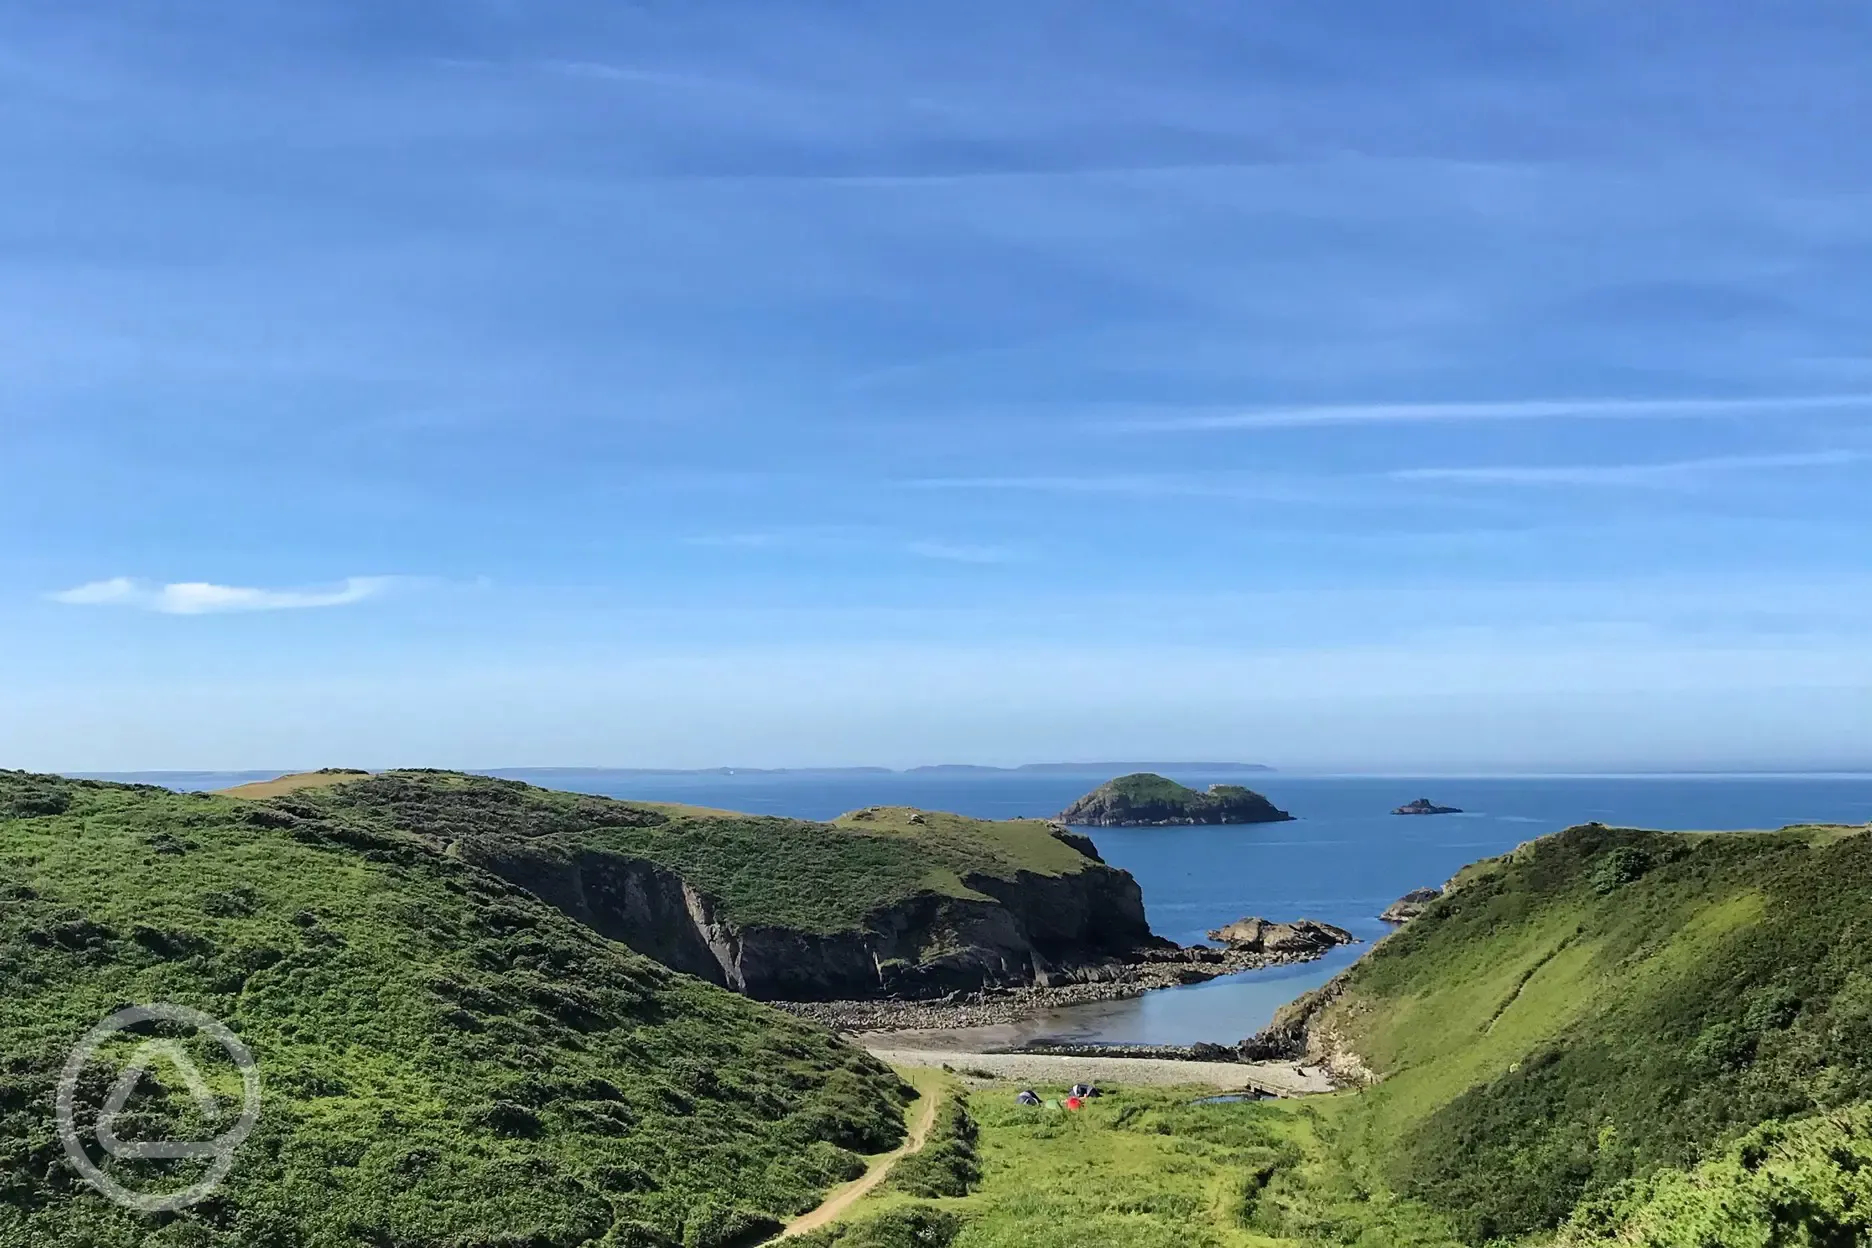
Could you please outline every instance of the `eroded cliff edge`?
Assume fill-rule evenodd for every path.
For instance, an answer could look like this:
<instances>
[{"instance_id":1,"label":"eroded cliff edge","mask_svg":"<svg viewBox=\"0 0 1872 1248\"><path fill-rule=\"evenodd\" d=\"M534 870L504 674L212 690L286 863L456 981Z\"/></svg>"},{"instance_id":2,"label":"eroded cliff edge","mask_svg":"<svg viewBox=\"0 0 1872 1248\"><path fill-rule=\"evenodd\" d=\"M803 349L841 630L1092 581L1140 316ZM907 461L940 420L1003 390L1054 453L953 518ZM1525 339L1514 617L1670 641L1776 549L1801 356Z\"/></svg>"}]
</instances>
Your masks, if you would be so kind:
<instances>
[{"instance_id":1,"label":"eroded cliff edge","mask_svg":"<svg viewBox=\"0 0 1872 1248\"><path fill-rule=\"evenodd\" d=\"M826 822L623 801L536 788L518 782L444 772L395 772L274 797L276 807L330 808L424 840L431 848L489 870L605 935L663 964L760 999L802 1001L937 997L986 989L1108 982L1146 958L1180 955L1177 947L1150 934L1138 885L1128 873L1105 865L1085 836L1041 820L988 821L895 807L867 808Z\"/></svg>"},{"instance_id":2,"label":"eroded cliff edge","mask_svg":"<svg viewBox=\"0 0 1872 1248\"><path fill-rule=\"evenodd\" d=\"M878 996L921 998L997 986L1048 985L1108 977L1119 963L1146 950L1168 946L1149 932L1139 888L1131 875L1087 860L1085 870L1058 877L1018 871L1012 880L972 874L961 881L980 898L922 893L881 905L854 930L818 931L778 924L738 922L711 896L665 865L613 852L477 842L463 847L462 854L613 939L666 965L759 999L802 1001L857 999Z\"/></svg>"}]
</instances>

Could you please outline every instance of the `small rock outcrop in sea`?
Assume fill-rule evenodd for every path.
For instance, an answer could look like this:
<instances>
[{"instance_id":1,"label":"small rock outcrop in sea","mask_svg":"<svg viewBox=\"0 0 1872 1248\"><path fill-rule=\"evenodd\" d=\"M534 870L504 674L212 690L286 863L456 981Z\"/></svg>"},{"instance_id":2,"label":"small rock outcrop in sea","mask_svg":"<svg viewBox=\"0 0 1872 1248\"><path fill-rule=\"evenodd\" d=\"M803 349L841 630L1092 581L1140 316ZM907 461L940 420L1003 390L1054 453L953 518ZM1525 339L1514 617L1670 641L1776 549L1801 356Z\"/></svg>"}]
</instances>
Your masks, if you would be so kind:
<instances>
[{"instance_id":1,"label":"small rock outcrop in sea","mask_svg":"<svg viewBox=\"0 0 1872 1248\"><path fill-rule=\"evenodd\" d=\"M1120 827L1241 824L1287 821L1294 817L1274 806L1265 796L1238 785L1215 784L1203 793L1153 773L1136 773L1115 779L1070 804L1059 818L1062 823L1081 826Z\"/></svg>"},{"instance_id":2,"label":"small rock outcrop in sea","mask_svg":"<svg viewBox=\"0 0 1872 1248\"><path fill-rule=\"evenodd\" d=\"M1438 805L1425 798L1421 798L1393 810L1395 815L1435 815L1464 813L1458 808Z\"/></svg>"},{"instance_id":3,"label":"small rock outcrop in sea","mask_svg":"<svg viewBox=\"0 0 1872 1248\"><path fill-rule=\"evenodd\" d=\"M1442 895L1443 890L1434 886L1413 890L1396 901L1379 916L1382 921L1401 924L1418 917L1428 905Z\"/></svg>"},{"instance_id":4,"label":"small rock outcrop in sea","mask_svg":"<svg viewBox=\"0 0 1872 1248\"><path fill-rule=\"evenodd\" d=\"M1208 933L1209 938L1237 950L1271 953L1320 952L1339 945L1356 943L1356 937L1342 928L1308 919L1301 919L1290 923L1274 922L1252 916Z\"/></svg>"}]
</instances>

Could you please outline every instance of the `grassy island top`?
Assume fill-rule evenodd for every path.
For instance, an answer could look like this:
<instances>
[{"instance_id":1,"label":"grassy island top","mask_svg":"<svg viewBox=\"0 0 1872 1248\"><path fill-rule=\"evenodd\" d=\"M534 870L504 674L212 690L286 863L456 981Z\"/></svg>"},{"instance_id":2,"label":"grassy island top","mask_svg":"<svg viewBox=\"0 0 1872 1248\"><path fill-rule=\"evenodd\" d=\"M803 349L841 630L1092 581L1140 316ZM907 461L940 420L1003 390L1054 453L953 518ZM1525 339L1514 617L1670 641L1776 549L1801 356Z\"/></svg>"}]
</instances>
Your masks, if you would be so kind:
<instances>
[{"instance_id":1,"label":"grassy island top","mask_svg":"<svg viewBox=\"0 0 1872 1248\"><path fill-rule=\"evenodd\" d=\"M524 842L528 849L550 853L601 852L642 859L670 868L721 904L724 915L743 925L772 924L821 933L856 929L872 912L921 893L980 898L965 882L972 875L1012 881L1022 873L1055 876L1105 869L1053 835L1044 819L990 821L900 807L868 807L825 822L721 811L681 805L631 802L533 787L517 781L446 772L395 771L371 775L309 774L297 788L280 796L280 780L262 786L280 809L336 813L386 832L414 834L442 847L459 840Z\"/></svg>"},{"instance_id":2,"label":"grassy island top","mask_svg":"<svg viewBox=\"0 0 1872 1248\"><path fill-rule=\"evenodd\" d=\"M819 1029L636 956L500 880L335 801L309 813L217 796L0 772L0 1243L63 1248L126 1248L159 1243L208 1248L369 1243L407 1245L739 1245L805 1208L903 1135L900 1083L887 1069ZM161 1230L70 1179L50 1110L55 1082L76 1038L129 1002L173 1002L209 1012L240 1034L263 1068L264 1109L208 1219L191 1215ZM188 1097L138 1105L140 1138L204 1139ZM110 1092L103 1079L80 1085L82 1126ZM537 809L573 812L554 798Z\"/></svg>"},{"instance_id":3,"label":"grassy island top","mask_svg":"<svg viewBox=\"0 0 1872 1248\"><path fill-rule=\"evenodd\" d=\"M1292 818L1262 795L1240 785L1216 784L1203 793L1155 773L1135 773L1114 779L1074 802L1060 816L1065 823L1095 826L1138 826L1162 824L1209 824L1271 822Z\"/></svg>"}]
</instances>

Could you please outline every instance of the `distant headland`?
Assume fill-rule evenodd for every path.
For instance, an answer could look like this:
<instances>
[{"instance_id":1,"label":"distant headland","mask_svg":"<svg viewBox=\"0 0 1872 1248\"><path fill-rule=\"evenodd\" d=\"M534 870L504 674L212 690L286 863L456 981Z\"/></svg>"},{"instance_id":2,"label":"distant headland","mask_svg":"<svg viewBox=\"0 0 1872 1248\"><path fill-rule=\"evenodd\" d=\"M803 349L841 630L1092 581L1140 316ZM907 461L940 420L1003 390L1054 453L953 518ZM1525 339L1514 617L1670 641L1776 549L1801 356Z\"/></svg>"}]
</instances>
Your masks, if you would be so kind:
<instances>
[{"instance_id":1,"label":"distant headland","mask_svg":"<svg viewBox=\"0 0 1872 1248\"><path fill-rule=\"evenodd\" d=\"M697 776L764 775L984 775L1049 774L1084 775L1107 775L1143 772L1224 775L1273 772L1270 766L1252 763L1205 761L1161 762L1093 762L1042 762L1008 766L950 763L921 765L902 769L879 766L844 766L768 768L724 766L701 768L594 767L523 767L490 769L480 774L499 776L571 776L599 774L637 776L693 775Z\"/></svg>"}]
</instances>

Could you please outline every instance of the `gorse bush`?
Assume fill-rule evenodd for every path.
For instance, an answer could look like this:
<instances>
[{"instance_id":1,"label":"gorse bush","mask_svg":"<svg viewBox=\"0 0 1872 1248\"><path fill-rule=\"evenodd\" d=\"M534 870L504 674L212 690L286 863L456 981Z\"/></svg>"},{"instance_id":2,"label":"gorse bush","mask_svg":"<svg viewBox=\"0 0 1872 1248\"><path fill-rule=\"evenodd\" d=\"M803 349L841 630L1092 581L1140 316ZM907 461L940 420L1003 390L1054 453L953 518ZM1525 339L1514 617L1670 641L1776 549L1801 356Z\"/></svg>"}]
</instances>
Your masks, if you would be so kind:
<instances>
[{"instance_id":1,"label":"gorse bush","mask_svg":"<svg viewBox=\"0 0 1872 1248\"><path fill-rule=\"evenodd\" d=\"M859 1155L898 1144L907 1090L891 1071L823 1031L640 958L428 841L322 803L269 805L0 772L0 923L0 1244L10 1248L353 1248L576 1248L587 1245L724 1248L758 1238L864 1168ZM75 1040L121 1005L173 1001L223 1019L255 1053L264 1080L261 1117L215 1198L178 1215L144 1216L106 1202L67 1165L52 1117L52 1088ZM146 1089L133 1104L138 1133L202 1138L192 1098ZM130 1186L174 1191L183 1163L109 1162L108 1170ZM109 1087L103 1067L78 1086L78 1123L86 1140Z\"/></svg>"},{"instance_id":2,"label":"gorse bush","mask_svg":"<svg viewBox=\"0 0 1872 1248\"><path fill-rule=\"evenodd\" d=\"M1679 836L1589 826L1550 836L1474 874L1439 907L1383 944L1349 976L1347 992L1331 1010L1388 1080L1372 1094L1384 1112L1399 1114L1384 1166L1398 1189L1446 1212L1471 1243L1555 1228L1577 1208L1661 1169L1690 1167L1757 1124L1821 1113L1872 1097L1872 855L1872 837L1831 832Z\"/></svg>"},{"instance_id":3,"label":"gorse bush","mask_svg":"<svg viewBox=\"0 0 1872 1248\"><path fill-rule=\"evenodd\" d=\"M797 1238L793 1242L803 1248L949 1248L962 1230L962 1220L955 1214L927 1206L913 1205L899 1207Z\"/></svg>"},{"instance_id":4,"label":"gorse bush","mask_svg":"<svg viewBox=\"0 0 1872 1248\"><path fill-rule=\"evenodd\" d=\"M1862 1244L1872 1238L1872 1107L1862 1106L1793 1123L1776 1122L1756 1129L1692 1172L1661 1171L1587 1202L1571 1216L1558 1242L1566 1248L1613 1242L1638 1248L1707 1248L1712 1245L1811 1245L1821 1248Z\"/></svg>"}]
</instances>

